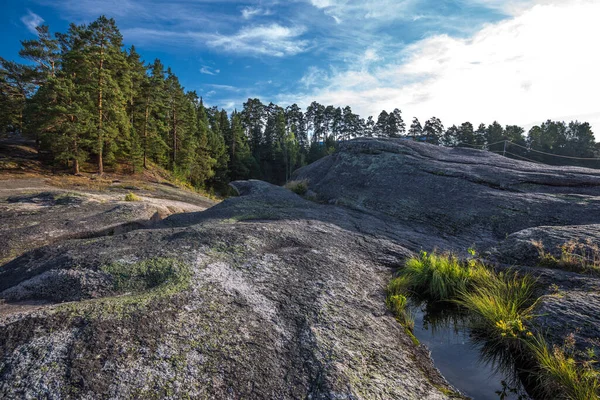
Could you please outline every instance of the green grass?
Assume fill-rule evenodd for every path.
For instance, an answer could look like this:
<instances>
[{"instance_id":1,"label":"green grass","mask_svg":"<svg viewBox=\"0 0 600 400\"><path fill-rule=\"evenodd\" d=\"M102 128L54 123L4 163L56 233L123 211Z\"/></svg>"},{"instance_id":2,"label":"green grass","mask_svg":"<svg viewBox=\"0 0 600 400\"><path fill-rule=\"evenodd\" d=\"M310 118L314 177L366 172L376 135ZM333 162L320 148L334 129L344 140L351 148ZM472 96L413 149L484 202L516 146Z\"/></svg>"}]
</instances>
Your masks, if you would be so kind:
<instances>
[{"instance_id":1,"label":"green grass","mask_svg":"<svg viewBox=\"0 0 600 400\"><path fill-rule=\"evenodd\" d=\"M526 321L532 318L534 290L536 281L528 275L522 276L512 272L506 272L498 274L494 274L482 284L469 290L461 291L455 301L472 314L472 328L484 332L486 336L492 339L504 341L523 337L531 334L526 325Z\"/></svg>"},{"instance_id":2,"label":"green grass","mask_svg":"<svg viewBox=\"0 0 600 400\"><path fill-rule=\"evenodd\" d=\"M557 346L549 347L542 335L537 335L527 341L527 346L534 356L538 365L538 370L536 374L538 378L540 387L552 398L558 398L557 393L562 393L564 398L571 400L596 400L600 398L600 392L599 373L591 367L592 362L584 363L578 363L561 348Z\"/></svg>"},{"instance_id":3,"label":"green grass","mask_svg":"<svg viewBox=\"0 0 600 400\"><path fill-rule=\"evenodd\" d=\"M413 257L407 260L403 269L399 272L399 276L392 281L390 285L397 291L404 291L420 297L435 301L451 301L460 293L467 291L476 285L484 284L493 278L493 273L478 261L472 260L462 262L456 256L449 254L440 254L422 252L419 256Z\"/></svg>"},{"instance_id":4,"label":"green grass","mask_svg":"<svg viewBox=\"0 0 600 400\"><path fill-rule=\"evenodd\" d=\"M287 183L286 183L284 187L288 189L297 194L302 196L306 194L308 190L308 180L304 179L306 180L295 181L291 181Z\"/></svg>"},{"instance_id":5,"label":"green grass","mask_svg":"<svg viewBox=\"0 0 600 400\"><path fill-rule=\"evenodd\" d=\"M533 333L530 324L537 299L535 295L536 280L528 275L521 275L512 271L497 273L487 267L482 263L473 259L463 261L451 254L422 253L407 260L404 267L388 285L386 303L399 322L409 329L414 325L407 310L408 296L413 296L440 304L444 302L457 304L460 308L467 311L472 329L484 338L488 347L508 350L533 360L535 367L531 372L539 381L538 386L549 393L550 398L562 398L572 400L598 400L600 388L599 376L592 366L595 358L593 354L584 362L577 362L565 349L554 346L551 351L542 335Z\"/></svg>"},{"instance_id":6,"label":"green grass","mask_svg":"<svg viewBox=\"0 0 600 400\"><path fill-rule=\"evenodd\" d=\"M387 296L386 302L389 309L393 312L397 319L403 326L411 331L411 333L414 328L414 319L410 313L407 309L408 301L407 297L401 294L391 294Z\"/></svg>"},{"instance_id":7,"label":"green grass","mask_svg":"<svg viewBox=\"0 0 600 400\"><path fill-rule=\"evenodd\" d=\"M131 192L126 194L124 200L130 202L137 201L141 201L141 198Z\"/></svg>"}]
</instances>

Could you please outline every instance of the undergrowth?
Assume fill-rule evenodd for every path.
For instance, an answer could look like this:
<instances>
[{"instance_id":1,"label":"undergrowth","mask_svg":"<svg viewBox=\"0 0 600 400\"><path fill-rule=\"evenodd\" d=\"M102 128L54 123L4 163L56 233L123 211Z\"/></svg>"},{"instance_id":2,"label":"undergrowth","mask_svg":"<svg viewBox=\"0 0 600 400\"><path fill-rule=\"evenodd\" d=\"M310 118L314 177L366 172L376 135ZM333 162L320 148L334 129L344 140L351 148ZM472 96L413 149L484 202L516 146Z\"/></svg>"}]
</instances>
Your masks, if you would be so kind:
<instances>
[{"instance_id":1,"label":"undergrowth","mask_svg":"<svg viewBox=\"0 0 600 400\"><path fill-rule=\"evenodd\" d=\"M408 331L412 331L414 323L408 310L408 298L412 297L437 303L455 304L468 312L471 329L486 340L488 347L501 348L533 360L534 368L532 373L538 382L537 386L547 392L551 398L563 398L573 400L588 400L599 399L598 373L592 368L595 358L592 354L586 362L576 362L574 357L565 348L549 347L542 335L533 333L531 322L536 301L535 292L536 280L528 275L520 275L513 271L497 273L476 259L461 260L453 254L439 254L422 252L417 256L411 257L388 285L386 303L397 319Z\"/></svg>"}]
</instances>

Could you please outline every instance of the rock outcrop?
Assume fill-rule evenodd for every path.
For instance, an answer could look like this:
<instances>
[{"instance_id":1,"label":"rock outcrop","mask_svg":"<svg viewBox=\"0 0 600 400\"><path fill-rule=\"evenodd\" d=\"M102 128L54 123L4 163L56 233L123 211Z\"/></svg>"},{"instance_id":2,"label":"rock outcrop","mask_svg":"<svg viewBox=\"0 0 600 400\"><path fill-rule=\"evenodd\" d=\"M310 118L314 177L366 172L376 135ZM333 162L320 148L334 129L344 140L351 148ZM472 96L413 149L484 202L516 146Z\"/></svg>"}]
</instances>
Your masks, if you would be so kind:
<instances>
[{"instance_id":1,"label":"rock outcrop","mask_svg":"<svg viewBox=\"0 0 600 400\"><path fill-rule=\"evenodd\" d=\"M84 237L66 236L26 253L0 267L0 397L15 398L174 398L447 399L457 395L434 367L425 348L416 345L386 309L384 289L394 269L413 251L438 249L464 252L470 245L499 260L508 258L518 232L537 227L600 224L600 172L578 168L559 168L523 163L480 151L442 148L405 141L364 139L343 143L338 152L296 172L296 179L306 179L317 201L310 201L282 188L258 181L233 182L239 194L204 211L177 214L125 232ZM595 277L540 267L533 261L518 266L538 274L547 296L540 325L548 327L570 318L559 334L567 334L573 324L589 324L577 337L589 348L599 331L598 300L589 301L600 286ZM65 208L53 197L48 210Z\"/></svg>"}]
</instances>

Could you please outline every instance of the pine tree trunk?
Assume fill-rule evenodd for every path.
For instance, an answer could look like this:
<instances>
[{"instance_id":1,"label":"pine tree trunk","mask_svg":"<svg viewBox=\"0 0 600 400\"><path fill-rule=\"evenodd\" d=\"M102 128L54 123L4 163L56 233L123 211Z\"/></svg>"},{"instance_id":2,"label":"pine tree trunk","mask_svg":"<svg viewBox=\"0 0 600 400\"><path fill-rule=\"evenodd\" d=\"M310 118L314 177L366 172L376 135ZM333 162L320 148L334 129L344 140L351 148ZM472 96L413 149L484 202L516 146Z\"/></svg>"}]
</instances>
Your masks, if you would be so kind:
<instances>
[{"instance_id":1,"label":"pine tree trunk","mask_svg":"<svg viewBox=\"0 0 600 400\"><path fill-rule=\"evenodd\" d=\"M173 170L175 167L177 149L177 127L176 112L177 111L173 110L173 156L172 160L173 164Z\"/></svg>"},{"instance_id":2,"label":"pine tree trunk","mask_svg":"<svg viewBox=\"0 0 600 400\"><path fill-rule=\"evenodd\" d=\"M99 175L103 175L103 159L102 155L103 151L103 136L102 132L103 126L103 81L102 76L104 56L104 36L102 36L100 47L100 56L98 76L98 171ZM104 28L102 28L102 35L104 35Z\"/></svg>"},{"instance_id":3,"label":"pine tree trunk","mask_svg":"<svg viewBox=\"0 0 600 400\"><path fill-rule=\"evenodd\" d=\"M145 109L145 118L143 134L143 168L146 169L147 167L147 129L149 117L149 102L150 100L148 96Z\"/></svg>"},{"instance_id":4,"label":"pine tree trunk","mask_svg":"<svg viewBox=\"0 0 600 400\"><path fill-rule=\"evenodd\" d=\"M80 171L79 170L79 166L78 155L79 157L78 151L79 153L78 146L77 138L76 135L73 143L74 145L74 154L75 156L73 162L73 174L78 175ZM71 123L74 123L74 118L75 117L71 116Z\"/></svg>"}]
</instances>

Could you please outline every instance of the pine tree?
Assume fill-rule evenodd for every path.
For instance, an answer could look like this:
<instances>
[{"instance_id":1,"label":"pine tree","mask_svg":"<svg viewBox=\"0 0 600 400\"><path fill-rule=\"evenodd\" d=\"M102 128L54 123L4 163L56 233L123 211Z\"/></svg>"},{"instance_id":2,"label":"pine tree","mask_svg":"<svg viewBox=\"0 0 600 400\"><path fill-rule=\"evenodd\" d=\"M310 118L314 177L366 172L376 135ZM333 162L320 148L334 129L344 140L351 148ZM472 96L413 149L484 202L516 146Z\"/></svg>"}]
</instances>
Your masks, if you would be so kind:
<instances>
[{"instance_id":1,"label":"pine tree","mask_svg":"<svg viewBox=\"0 0 600 400\"><path fill-rule=\"evenodd\" d=\"M414 117L409 130L408 135L410 137L414 140L416 140L420 138L423 132L423 129L420 122L419 122L418 118Z\"/></svg>"},{"instance_id":2,"label":"pine tree","mask_svg":"<svg viewBox=\"0 0 600 400\"><path fill-rule=\"evenodd\" d=\"M375 122L372 116L369 116L365 124L364 136L367 137L372 137L374 136L374 132Z\"/></svg>"},{"instance_id":3,"label":"pine tree","mask_svg":"<svg viewBox=\"0 0 600 400\"><path fill-rule=\"evenodd\" d=\"M431 117L425 124L423 128L423 134L425 137L425 142L437 145L439 145L441 139L444 132L444 128L442 123L440 119L436 117Z\"/></svg>"},{"instance_id":4,"label":"pine tree","mask_svg":"<svg viewBox=\"0 0 600 400\"><path fill-rule=\"evenodd\" d=\"M388 116L388 117L385 135L387 137L396 138L401 136L405 134L405 130L406 126L403 120L401 115L401 111L396 107Z\"/></svg>"}]
</instances>

